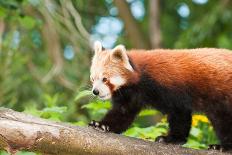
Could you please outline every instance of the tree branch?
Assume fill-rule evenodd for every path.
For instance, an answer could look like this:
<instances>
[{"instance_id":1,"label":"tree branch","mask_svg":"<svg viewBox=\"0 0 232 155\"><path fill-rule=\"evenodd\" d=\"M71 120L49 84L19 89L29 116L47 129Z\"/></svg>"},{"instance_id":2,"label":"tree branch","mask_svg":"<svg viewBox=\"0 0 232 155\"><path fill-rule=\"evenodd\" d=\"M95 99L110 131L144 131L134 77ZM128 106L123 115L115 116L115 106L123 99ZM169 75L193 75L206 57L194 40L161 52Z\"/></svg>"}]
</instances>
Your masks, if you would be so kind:
<instances>
[{"instance_id":1,"label":"tree branch","mask_svg":"<svg viewBox=\"0 0 232 155\"><path fill-rule=\"evenodd\" d=\"M77 127L62 123L58 123L34 117L33 116L21 113L8 109L0 108L0 148L8 151L9 153L14 154L19 150L23 150L39 152L45 154L68 155L74 155L79 154L83 155L88 154L102 154L100 155L109 154L144 154L142 155L151 154L159 155L168 154L189 154L193 155L195 154L199 155L214 154L222 155L226 153L214 151L195 150L183 148L177 145L167 145L151 142L141 140L111 133L104 133L93 129L88 127Z\"/></svg>"}]
</instances>

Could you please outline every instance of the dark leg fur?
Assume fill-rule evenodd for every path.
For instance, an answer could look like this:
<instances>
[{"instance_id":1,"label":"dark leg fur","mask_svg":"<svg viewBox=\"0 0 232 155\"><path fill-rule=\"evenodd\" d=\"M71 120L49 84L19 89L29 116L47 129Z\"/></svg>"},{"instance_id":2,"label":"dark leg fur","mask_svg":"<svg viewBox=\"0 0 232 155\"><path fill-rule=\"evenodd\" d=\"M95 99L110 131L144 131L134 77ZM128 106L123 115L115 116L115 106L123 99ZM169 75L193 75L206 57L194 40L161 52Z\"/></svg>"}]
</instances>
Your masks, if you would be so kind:
<instances>
[{"instance_id":1,"label":"dark leg fur","mask_svg":"<svg viewBox=\"0 0 232 155\"><path fill-rule=\"evenodd\" d=\"M211 113L210 117L209 117L212 123L218 137L221 143L221 145L211 145L210 144L209 149L214 149L226 151L227 150L232 150L232 112L228 111L228 109L226 109L218 111L215 109L216 112L215 112L213 116ZM222 105L220 106L221 108L219 109L222 109Z\"/></svg>"},{"instance_id":2,"label":"dark leg fur","mask_svg":"<svg viewBox=\"0 0 232 155\"><path fill-rule=\"evenodd\" d=\"M173 110L173 112L168 115L169 128L169 133L167 136L163 136L157 137L156 141L161 142L169 143L173 143L184 144L186 141L189 134L189 133L191 126L192 117L191 116L191 110L187 110L183 111L183 109L181 110Z\"/></svg>"},{"instance_id":3,"label":"dark leg fur","mask_svg":"<svg viewBox=\"0 0 232 155\"><path fill-rule=\"evenodd\" d=\"M131 124L135 118L135 117L140 110L140 109L131 109L126 108L123 106L115 105L105 116L102 120L103 121L97 122L94 123L98 125L97 127L95 126L97 125L91 124L89 125L94 127L99 129L99 128L105 131L108 131L116 133L121 133L127 129ZM102 129L102 126L107 129L109 130L106 130Z\"/></svg>"}]
</instances>

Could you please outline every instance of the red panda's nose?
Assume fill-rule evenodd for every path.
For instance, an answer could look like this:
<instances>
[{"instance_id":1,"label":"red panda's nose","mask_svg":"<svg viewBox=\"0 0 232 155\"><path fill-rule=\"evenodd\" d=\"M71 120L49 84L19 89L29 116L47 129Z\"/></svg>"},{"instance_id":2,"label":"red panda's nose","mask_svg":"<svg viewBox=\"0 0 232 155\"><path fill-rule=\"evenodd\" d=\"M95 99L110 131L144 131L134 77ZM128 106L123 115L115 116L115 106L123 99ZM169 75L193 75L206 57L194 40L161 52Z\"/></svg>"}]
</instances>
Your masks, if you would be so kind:
<instances>
[{"instance_id":1,"label":"red panda's nose","mask_svg":"<svg viewBox=\"0 0 232 155\"><path fill-rule=\"evenodd\" d=\"M94 95L99 95L99 91L96 89L94 89L93 92Z\"/></svg>"}]
</instances>

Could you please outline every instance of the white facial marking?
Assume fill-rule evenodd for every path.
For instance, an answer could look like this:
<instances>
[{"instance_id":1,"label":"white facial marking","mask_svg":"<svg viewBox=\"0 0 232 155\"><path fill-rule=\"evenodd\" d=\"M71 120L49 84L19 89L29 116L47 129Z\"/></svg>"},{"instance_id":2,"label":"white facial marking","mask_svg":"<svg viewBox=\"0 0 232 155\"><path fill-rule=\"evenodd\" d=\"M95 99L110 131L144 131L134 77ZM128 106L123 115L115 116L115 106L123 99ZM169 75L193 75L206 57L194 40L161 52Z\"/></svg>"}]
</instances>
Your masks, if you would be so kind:
<instances>
[{"instance_id":1,"label":"white facial marking","mask_svg":"<svg viewBox=\"0 0 232 155\"><path fill-rule=\"evenodd\" d=\"M100 80L95 80L93 83L93 89L91 90L97 89L99 91L99 95L98 95L100 99L105 100L110 99L111 97L111 92L107 85L105 85L102 81L102 79L98 79Z\"/></svg>"},{"instance_id":2,"label":"white facial marking","mask_svg":"<svg viewBox=\"0 0 232 155\"><path fill-rule=\"evenodd\" d=\"M110 83L111 83L117 87L118 87L126 83L126 80L120 76L115 76L110 78Z\"/></svg>"},{"instance_id":3,"label":"white facial marking","mask_svg":"<svg viewBox=\"0 0 232 155\"><path fill-rule=\"evenodd\" d=\"M126 68L132 72L134 71L134 70L130 64L128 59L128 63L125 64L125 68Z\"/></svg>"}]
</instances>

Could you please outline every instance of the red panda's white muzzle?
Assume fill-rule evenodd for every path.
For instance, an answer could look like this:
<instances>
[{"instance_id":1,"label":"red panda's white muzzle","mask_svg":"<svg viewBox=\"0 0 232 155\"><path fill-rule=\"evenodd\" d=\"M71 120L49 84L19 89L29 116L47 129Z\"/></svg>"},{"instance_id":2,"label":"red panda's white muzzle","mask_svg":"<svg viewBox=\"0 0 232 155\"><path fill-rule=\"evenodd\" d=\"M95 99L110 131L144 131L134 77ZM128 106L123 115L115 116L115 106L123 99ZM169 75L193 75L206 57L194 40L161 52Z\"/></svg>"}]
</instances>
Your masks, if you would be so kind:
<instances>
[{"instance_id":1,"label":"red panda's white muzzle","mask_svg":"<svg viewBox=\"0 0 232 155\"><path fill-rule=\"evenodd\" d=\"M110 99L111 97L111 91L109 87L103 82L101 81L103 80L95 80L97 81L93 82L93 86L92 90L93 94L99 97L100 99L105 100Z\"/></svg>"}]
</instances>

